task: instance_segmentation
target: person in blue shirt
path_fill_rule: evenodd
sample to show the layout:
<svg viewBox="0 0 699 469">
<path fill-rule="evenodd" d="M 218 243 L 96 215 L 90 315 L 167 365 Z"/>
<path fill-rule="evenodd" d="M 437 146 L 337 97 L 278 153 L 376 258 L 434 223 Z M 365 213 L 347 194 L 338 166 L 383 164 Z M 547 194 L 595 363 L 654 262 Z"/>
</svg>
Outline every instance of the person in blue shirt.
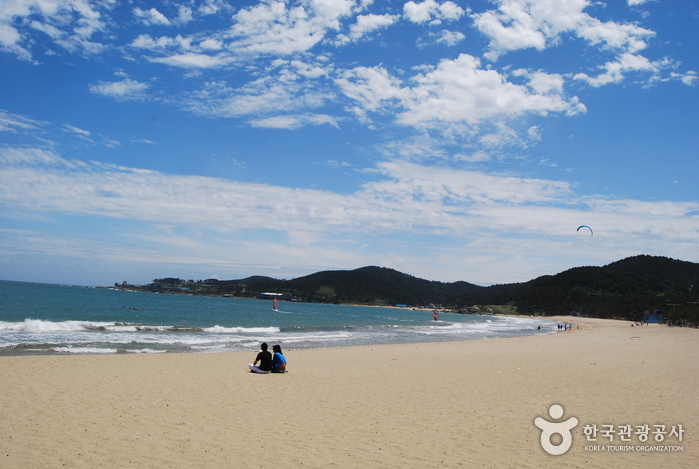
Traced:
<svg viewBox="0 0 699 469">
<path fill-rule="evenodd" d="M 274 355 L 272 361 L 272 368 L 271 373 L 286 373 L 287 371 L 286 369 L 287 363 L 286 359 L 281 349 L 280 345 L 274 345 L 273 348 Z"/>
</svg>

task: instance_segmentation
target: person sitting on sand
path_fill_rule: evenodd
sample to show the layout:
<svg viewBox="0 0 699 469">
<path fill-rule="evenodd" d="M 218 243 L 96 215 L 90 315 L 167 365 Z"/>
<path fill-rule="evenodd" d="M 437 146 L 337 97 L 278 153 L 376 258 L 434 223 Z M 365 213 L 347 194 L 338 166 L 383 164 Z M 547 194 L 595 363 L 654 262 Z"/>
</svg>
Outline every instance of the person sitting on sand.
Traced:
<svg viewBox="0 0 699 469">
<path fill-rule="evenodd" d="M 273 346 L 274 356 L 273 354 L 272 368 L 271 373 L 286 373 L 287 362 L 279 344 Z"/>
<path fill-rule="evenodd" d="M 265 374 L 271 372 L 272 366 L 272 354 L 268 350 L 268 343 L 261 343 L 261 352 L 258 353 L 256 358 L 254 362 L 249 365 L 251 372 Z M 258 367 L 257 365 L 259 361 L 260 365 Z"/>
</svg>

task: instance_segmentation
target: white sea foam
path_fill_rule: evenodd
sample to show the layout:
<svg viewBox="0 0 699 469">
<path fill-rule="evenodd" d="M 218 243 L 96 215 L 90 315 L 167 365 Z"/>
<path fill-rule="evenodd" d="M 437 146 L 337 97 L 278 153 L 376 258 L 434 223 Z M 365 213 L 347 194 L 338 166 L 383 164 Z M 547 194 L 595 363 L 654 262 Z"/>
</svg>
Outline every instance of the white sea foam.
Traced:
<svg viewBox="0 0 699 469">
<path fill-rule="evenodd" d="M 86 354 L 112 354 L 117 353 L 118 349 L 112 348 L 83 347 L 57 347 L 53 348 L 53 352 L 63 353 Z"/>
<path fill-rule="evenodd" d="M 165 353 L 168 351 L 164 350 L 157 350 L 146 348 L 142 349 L 136 350 L 130 350 L 127 352 L 132 353 L 143 353 L 150 354 Z"/>
<path fill-rule="evenodd" d="M 206 332 L 223 334 L 238 333 L 276 333 L 280 332 L 280 327 L 255 327 L 251 328 L 239 327 L 224 327 L 217 325 L 214 326 L 209 328 L 202 329 Z"/>
<path fill-rule="evenodd" d="M 0 322 L 0 332 L 8 331 L 21 332 L 48 332 L 71 331 L 81 331 L 91 329 L 97 329 L 101 327 L 113 326 L 114 323 L 91 322 L 81 321 L 69 321 L 57 322 L 31 319 L 27 318 L 22 322 Z"/>
</svg>

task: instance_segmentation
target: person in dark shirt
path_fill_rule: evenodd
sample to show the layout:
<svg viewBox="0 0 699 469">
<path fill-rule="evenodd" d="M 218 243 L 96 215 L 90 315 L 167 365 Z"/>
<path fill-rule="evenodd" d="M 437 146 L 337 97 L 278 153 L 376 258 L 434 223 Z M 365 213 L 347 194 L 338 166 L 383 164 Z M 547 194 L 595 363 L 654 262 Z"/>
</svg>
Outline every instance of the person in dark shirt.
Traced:
<svg viewBox="0 0 699 469">
<path fill-rule="evenodd" d="M 266 374 L 271 372 L 272 366 L 272 354 L 268 350 L 268 343 L 261 343 L 261 352 L 258 353 L 256 358 L 254 362 L 249 365 L 251 372 L 258 373 Z"/>
</svg>

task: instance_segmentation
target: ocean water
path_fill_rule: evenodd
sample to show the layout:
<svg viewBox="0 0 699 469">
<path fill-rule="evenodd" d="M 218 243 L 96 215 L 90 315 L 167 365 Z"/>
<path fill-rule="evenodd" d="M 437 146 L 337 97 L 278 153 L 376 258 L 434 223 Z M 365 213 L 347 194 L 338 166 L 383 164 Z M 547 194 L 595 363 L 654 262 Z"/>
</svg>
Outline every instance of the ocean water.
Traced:
<svg viewBox="0 0 699 469">
<path fill-rule="evenodd" d="M 478 340 L 505 337 L 549 334 L 557 332 L 556 323 L 538 319 L 441 313 L 439 321 L 433 321 L 431 312 L 402 308 L 389 308 L 281 302 L 279 311 L 273 311 L 271 301 L 263 300 L 133 292 L 77 286 L 0 281 L 0 354 L 89 354 L 242 351 L 258 350 L 260 342 L 277 343 L 284 349 L 312 348 L 393 343 L 412 343 L 437 341 Z"/>
</svg>

